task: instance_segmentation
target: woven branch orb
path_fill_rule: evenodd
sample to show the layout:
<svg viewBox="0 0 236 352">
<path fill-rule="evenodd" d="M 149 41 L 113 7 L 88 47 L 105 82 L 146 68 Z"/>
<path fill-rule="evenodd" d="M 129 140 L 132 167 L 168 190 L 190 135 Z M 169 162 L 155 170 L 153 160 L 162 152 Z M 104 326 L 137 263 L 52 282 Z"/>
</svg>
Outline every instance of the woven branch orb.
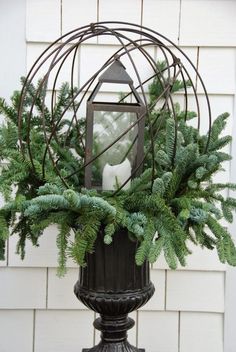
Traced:
<svg viewBox="0 0 236 352">
<path fill-rule="evenodd" d="M 124 162 L 117 151 L 124 141 L 123 137 L 133 131 L 133 143 L 139 156 L 132 168 L 131 175 L 118 186 L 118 190 L 124 188 L 131 179 L 141 173 L 147 154 L 152 155 L 154 161 L 154 142 L 158 137 L 162 121 L 161 115 L 165 111 L 172 118 L 176 126 L 175 132 L 177 141 L 177 130 L 176 101 L 180 102 L 181 110 L 187 115 L 187 111 L 191 110 L 196 111 L 197 117 L 196 122 L 199 130 L 202 122 L 210 131 L 211 121 L 211 113 L 208 95 L 202 79 L 194 65 L 187 55 L 171 41 L 164 36 L 150 29 L 134 24 L 122 22 L 98 22 L 73 30 L 59 38 L 42 53 L 33 65 L 25 79 L 21 94 L 21 99 L 19 111 L 19 122 L 20 146 L 23 154 L 27 156 L 34 169 L 38 168 L 34 161 L 34 153 L 38 152 L 32 149 L 31 143 L 35 114 L 40 118 L 45 141 L 45 148 L 41 168 L 44 176 L 49 160 L 53 165 L 54 169 L 66 187 L 70 186 L 74 178 L 79 177 L 87 187 L 91 188 L 91 182 L 86 183 L 86 169 L 91 164 L 103 159 L 111 163 L 109 159 L 109 150 L 114 150 L 118 154 L 116 164 Z M 101 92 L 97 92 L 98 101 L 104 100 L 104 95 L 108 100 L 108 104 L 112 100 L 118 106 L 129 106 L 137 104 L 137 99 L 142 106 L 142 111 L 137 121 L 132 121 L 132 127 L 124 123 L 120 131 L 116 131 L 114 139 L 104 142 L 102 147 L 87 158 L 86 144 L 88 132 L 88 124 L 85 107 L 92 94 L 98 88 L 98 83 L 113 64 L 118 62 L 130 79 L 125 81 L 126 84 L 117 85 L 118 81 L 114 78 L 110 83 L 105 80 Z M 78 161 L 78 167 L 71 167 L 70 172 L 62 167 L 67 150 L 73 152 Z M 145 138 L 149 140 L 149 144 L 142 153 L 137 141 L 140 135 L 137 131 L 142 120 L 145 127 Z M 62 82 L 66 82 L 70 92 L 63 107 L 58 107 L 58 91 L 61 87 Z M 148 87 L 155 79 L 160 91 L 153 101 L 148 94 Z M 24 110 L 27 97 L 27 91 L 32 84 L 37 86 L 33 99 L 27 103 L 27 116 Z M 26 143 L 22 135 L 22 120 L 27 119 Z M 158 119 L 149 118 L 154 108 L 159 110 Z M 175 93 L 176 84 L 181 81 L 182 87 L 181 92 Z M 100 51 L 95 50 L 93 45 L 97 43 L 102 44 Z M 71 140 L 76 141 L 77 147 L 72 147 Z M 36 105 L 41 99 L 40 112 Z M 104 128 L 105 132 L 109 132 L 108 126 L 111 121 Z M 201 105 L 199 101 L 198 92 L 201 92 Z M 61 151 L 63 138 L 64 153 Z M 204 112 L 204 122 L 202 117 Z"/>
</svg>

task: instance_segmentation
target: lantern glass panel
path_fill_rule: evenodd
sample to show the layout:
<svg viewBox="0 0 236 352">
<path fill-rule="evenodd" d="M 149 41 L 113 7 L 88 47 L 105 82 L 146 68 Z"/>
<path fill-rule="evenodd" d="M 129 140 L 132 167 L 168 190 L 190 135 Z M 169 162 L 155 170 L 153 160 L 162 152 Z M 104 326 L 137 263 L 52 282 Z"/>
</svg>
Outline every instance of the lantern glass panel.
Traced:
<svg viewBox="0 0 236 352">
<path fill-rule="evenodd" d="M 137 121 L 137 113 L 133 112 L 96 111 L 94 111 L 93 140 L 93 157 L 95 157 L 105 149 L 108 148 L 105 152 L 98 157 L 93 163 L 92 168 L 92 185 L 99 189 L 108 190 L 114 190 L 123 184 L 131 175 L 132 169 L 135 165 L 135 162 L 137 150 L 137 137 L 138 129 L 137 124 L 130 129 L 125 133 L 128 128 Z M 125 188 L 129 187 L 130 182 L 128 182 Z M 118 140 L 117 140 L 123 133 L 124 135 Z"/>
</svg>

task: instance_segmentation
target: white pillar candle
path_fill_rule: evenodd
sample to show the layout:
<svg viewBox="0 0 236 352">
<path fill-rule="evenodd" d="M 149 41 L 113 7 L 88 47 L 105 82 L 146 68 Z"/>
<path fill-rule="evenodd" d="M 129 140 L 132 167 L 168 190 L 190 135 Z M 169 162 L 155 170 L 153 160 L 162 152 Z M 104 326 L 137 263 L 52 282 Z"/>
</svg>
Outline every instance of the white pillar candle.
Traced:
<svg viewBox="0 0 236 352">
<path fill-rule="evenodd" d="M 117 189 L 117 182 L 120 187 L 131 175 L 131 166 L 130 162 L 127 158 L 121 163 L 113 166 L 106 163 L 103 170 L 102 181 L 102 189 L 105 190 L 113 190 Z M 130 186 L 131 180 L 129 180 L 122 189 L 128 189 Z"/>
</svg>

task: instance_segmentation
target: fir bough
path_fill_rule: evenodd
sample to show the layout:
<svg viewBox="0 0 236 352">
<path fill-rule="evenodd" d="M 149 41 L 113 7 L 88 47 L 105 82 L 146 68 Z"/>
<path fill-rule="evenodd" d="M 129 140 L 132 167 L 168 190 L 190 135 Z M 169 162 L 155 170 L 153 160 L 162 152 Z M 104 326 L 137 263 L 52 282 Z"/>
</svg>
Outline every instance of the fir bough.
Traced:
<svg viewBox="0 0 236 352">
<path fill-rule="evenodd" d="M 229 115 L 225 113 L 217 117 L 213 123 L 210 135 L 202 135 L 188 122 L 196 117 L 196 113 L 181 111 L 179 104 L 175 104 L 175 118 L 168 110 L 155 108 L 154 101 L 163 92 L 163 85 L 157 78 L 149 87 L 150 106 L 152 106 L 149 118 L 153 123 L 153 134 L 158 133 L 154 146 L 155 152 L 154 159 L 155 165 L 153 181 L 153 159 L 149 152 L 144 162 L 144 170 L 140 177 L 133 179 L 129 190 L 119 192 L 115 196 L 110 192 L 100 192 L 84 189 L 83 172 L 75 173 L 84 161 L 84 143 L 83 139 L 85 124 L 82 118 L 79 130 L 71 127 L 69 134 L 64 132 L 64 126 L 72 124 L 67 117 L 57 123 L 61 113 L 70 101 L 71 92 L 68 84 L 63 84 L 57 96 L 57 103 L 53 112 L 53 120 L 56 125 L 56 138 L 51 145 L 52 153 L 58 156 L 57 169 L 65 176 L 74 173 L 66 185 L 62 182 L 49 157 L 46 157 L 44 170 L 42 166 L 45 148 L 41 117 L 43 93 L 36 100 L 36 110 L 31 123 L 30 137 L 33 160 L 31 160 L 27 146 L 27 112 L 37 87 L 29 86 L 23 108 L 23 117 L 21 127 L 22 144 L 20 149 L 17 112 L 20 98 L 19 91 L 13 94 L 11 106 L 0 98 L 0 113 L 5 116 L 5 121 L 0 127 L 0 159 L 2 163 L 0 175 L 0 190 L 5 200 L 5 204 L 0 210 L 0 259 L 4 259 L 5 243 L 11 234 L 18 234 L 17 252 L 24 258 L 26 240 L 30 240 L 36 247 L 41 235 L 50 224 L 56 224 L 58 228 L 57 238 L 59 275 L 63 275 L 66 270 L 66 261 L 69 256 L 80 265 L 86 265 L 86 253 L 92 253 L 95 249 L 95 243 L 98 232 L 103 231 L 105 245 L 109 245 L 120 228 L 125 228 L 130 238 L 138 242 L 136 257 L 136 263 L 141 266 L 147 259 L 153 264 L 162 252 L 170 268 L 174 269 L 179 265 L 185 266 L 187 256 L 191 253 L 188 247 L 189 241 L 211 250 L 216 248 L 221 262 L 236 266 L 236 249 L 228 230 L 220 224 L 222 218 L 231 224 L 236 206 L 236 199 L 223 196 L 221 191 L 227 189 L 235 191 L 236 185 L 231 183 L 214 183 L 214 175 L 222 169 L 222 163 L 231 159 L 230 155 L 221 149 L 232 141 L 230 136 L 222 136 Z M 52 117 L 51 113 L 46 107 L 45 114 L 45 130 L 50 133 Z M 182 81 L 176 81 L 172 88 L 173 92 L 183 89 Z M 146 126 L 145 149 L 149 150 L 148 126 Z M 159 69 L 164 70 L 165 64 L 161 63 Z"/>
</svg>

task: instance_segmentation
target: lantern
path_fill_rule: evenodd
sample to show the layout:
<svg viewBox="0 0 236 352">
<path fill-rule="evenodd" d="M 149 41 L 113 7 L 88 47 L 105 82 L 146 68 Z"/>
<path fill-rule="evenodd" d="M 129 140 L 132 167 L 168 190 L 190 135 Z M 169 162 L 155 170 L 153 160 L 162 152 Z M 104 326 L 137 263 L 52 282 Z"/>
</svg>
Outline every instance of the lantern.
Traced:
<svg viewBox="0 0 236 352">
<path fill-rule="evenodd" d="M 144 157 L 144 138 L 145 118 L 146 108 L 133 84 L 133 82 L 122 63 L 117 58 L 98 79 L 98 83 L 87 101 L 86 130 L 85 159 L 85 187 L 100 190 L 104 190 L 129 189 L 131 178 L 140 174 Z M 96 101 L 97 94 L 104 83 L 109 84 L 128 85 L 133 98 L 136 101 L 132 103 L 127 103 L 122 99 L 118 102 L 102 102 Z"/>
</svg>

